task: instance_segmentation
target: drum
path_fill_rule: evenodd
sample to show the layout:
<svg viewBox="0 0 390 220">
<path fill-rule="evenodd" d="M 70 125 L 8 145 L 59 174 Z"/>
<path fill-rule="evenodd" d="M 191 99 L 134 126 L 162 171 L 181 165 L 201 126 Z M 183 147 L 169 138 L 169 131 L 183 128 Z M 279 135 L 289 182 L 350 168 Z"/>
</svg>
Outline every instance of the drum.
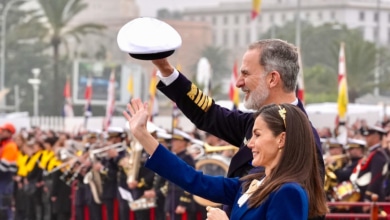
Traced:
<svg viewBox="0 0 390 220">
<path fill-rule="evenodd" d="M 213 176 L 226 176 L 228 171 L 228 169 L 230 162 L 230 158 L 228 158 L 218 154 L 213 154 L 211 155 L 207 155 L 207 156 L 200 159 L 198 161 L 195 165 L 196 170 L 201 171 L 205 174 Z M 219 206 L 220 204 L 212 202 L 203 198 L 194 195 L 193 197 L 195 201 L 199 204 L 203 206 L 213 206 L 211 207 Z"/>
<path fill-rule="evenodd" d="M 335 187 L 334 188 L 334 196 L 337 202 L 338 201 L 351 202 L 355 202 L 359 201 L 360 197 L 360 191 L 358 187 L 356 185 L 349 181 L 343 181 Z"/>
</svg>

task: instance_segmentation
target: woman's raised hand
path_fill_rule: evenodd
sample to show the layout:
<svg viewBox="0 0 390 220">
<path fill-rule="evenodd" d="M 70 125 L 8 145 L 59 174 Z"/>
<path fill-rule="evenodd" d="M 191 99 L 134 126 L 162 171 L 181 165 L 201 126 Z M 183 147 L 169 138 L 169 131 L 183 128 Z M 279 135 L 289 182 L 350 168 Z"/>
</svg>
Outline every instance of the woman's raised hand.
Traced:
<svg viewBox="0 0 390 220">
<path fill-rule="evenodd" d="M 148 132 L 146 127 L 149 116 L 148 107 L 148 103 L 142 103 L 140 99 L 132 99 L 131 103 L 127 104 L 127 108 L 128 112 L 124 110 L 123 114 L 128 121 L 130 130 L 133 135 L 142 146 L 149 155 L 152 155 L 157 148 L 159 144 L 155 138 Z"/>
<path fill-rule="evenodd" d="M 128 105 L 127 103 L 127 108 L 128 112 L 124 110 L 123 114 L 127 120 L 128 120 L 131 133 L 132 133 L 138 140 L 140 135 L 144 134 L 145 130 L 147 132 L 146 126 L 149 116 L 148 108 L 148 104 L 146 103 L 142 103 L 142 101 L 138 98 L 136 98 L 131 100 L 131 101 Z"/>
</svg>

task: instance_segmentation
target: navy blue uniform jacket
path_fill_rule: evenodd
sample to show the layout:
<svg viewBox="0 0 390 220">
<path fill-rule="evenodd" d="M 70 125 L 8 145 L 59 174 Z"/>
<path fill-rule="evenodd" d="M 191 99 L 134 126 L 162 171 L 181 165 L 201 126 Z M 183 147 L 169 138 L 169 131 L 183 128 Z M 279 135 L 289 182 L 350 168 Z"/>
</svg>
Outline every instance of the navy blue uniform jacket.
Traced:
<svg viewBox="0 0 390 220">
<path fill-rule="evenodd" d="M 207 96 L 182 74 L 179 74 L 178 78 L 168 86 L 160 81 L 157 86 L 158 89 L 174 102 L 187 118 L 200 129 L 208 132 L 222 139 L 235 146 L 240 146 L 239 150 L 232 159 L 230 164 L 227 177 L 241 177 L 247 174 L 252 167 L 251 162 L 253 158 L 251 150 L 246 145 L 251 138 L 254 121 L 253 113 L 246 113 L 235 110 L 232 111 L 215 104 L 213 100 Z M 312 127 L 316 142 L 318 159 L 322 178 L 324 176 L 324 165 L 321 144 L 317 131 Z M 298 106 L 302 111 L 306 113 L 300 100 Z"/>
<path fill-rule="evenodd" d="M 150 169 L 189 192 L 215 202 L 229 205 L 233 207 L 230 219 L 234 220 L 241 219 L 239 220 L 268 219 L 288 219 L 293 220 L 298 219 L 302 220 L 308 218 L 308 197 L 305 190 L 298 184 L 293 182 L 284 184 L 276 191 L 272 192 L 266 200 L 258 207 L 249 209 L 246 202 L 240 208 L 237 203 L 242 194 L 241 181 L 237 178 L 225 178 L 221 176 L 208 176 L 190 166 L 170 152 L 164 146 L 159 145 L 157 149 L 144 166 Z"/>
</svg>

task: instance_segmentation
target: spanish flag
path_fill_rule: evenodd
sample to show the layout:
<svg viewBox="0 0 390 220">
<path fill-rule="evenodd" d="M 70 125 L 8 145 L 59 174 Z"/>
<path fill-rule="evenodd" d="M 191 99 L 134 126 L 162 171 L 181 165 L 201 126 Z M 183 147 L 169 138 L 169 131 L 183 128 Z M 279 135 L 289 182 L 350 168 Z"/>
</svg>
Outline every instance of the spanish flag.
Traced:
<svg viewBox="0 0 390 220">
<path fill-rule="evenodd" d="M 342 42 L 340 46 L 339 58 L 338 75 L 338 101 L 337 99 L 338 107 L 338 117 L 340 122 L 345 122 L 346 118 L 348 103 L 349 102 L 348 95 L 347 79 L 346 64 L 345 53 L 344 46 L 344 42 Z"/>
<path fill-rule="evenodd" d="M 150 80 L 149 89 L 149 111 L 150 117 L 151 115 L 150 121 L 153 121 L 153 116 L 159 115 L 158 114 L 158 110 L 159 112 L 158 105 L 158 101 L 156 96 L 157 94 L 157 87 L 156 89 L 157 83 L 157 69 L 154 69 Z"/>
<path fill-rule="evenodd" d="M 259 0 L 252 0 L 252 5 L 251 16 L 252 20 L 256 19 L 257 15 L 258 16 L 260 12 L 261 2 L 263 1 Z"/>
<path fill-rule="evenodd" d="M 235 85 L 238 78 L 238 68 L 237 61 L 235 61 L 234 64 L 231 78 L 230 82 L 229 91 L 229 97 L 232 102 L 233 102 L 234 108 L 235 109 L 237 109 L 240 101 L 239 94 L 239 90 Z"/>
</svg>

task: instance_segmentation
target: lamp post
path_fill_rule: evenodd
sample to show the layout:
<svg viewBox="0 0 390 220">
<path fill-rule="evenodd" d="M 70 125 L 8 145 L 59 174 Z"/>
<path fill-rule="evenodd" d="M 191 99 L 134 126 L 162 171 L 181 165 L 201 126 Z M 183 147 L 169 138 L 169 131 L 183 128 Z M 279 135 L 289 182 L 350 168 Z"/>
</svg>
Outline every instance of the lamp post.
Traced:
<svg viewBox="0 0 390 220">
<path fill-rule="evenodd" d="M 1 13 L 1 19 L 0 38 L 1 38 L 0 47 L 0 91 L 4 89 L 5 89 L 5 63 L 6 43 L 6 32 L 7 30 L 6 25 L 6 21 L 8 13 L 11 8 L 15 3 L 25 1 L 29 1 L 27 0 L 11 0 L 6 3 Z M 5 100 L 4 98 L 1 102 L 3 107 L 5 107 Z"/>
<path fill-rule="evenodd" d="M 40 78 L 39 80 L 38 78 L 41 71 L 39 68 L 35 68 L 31 70 L 34 76 L 34 78 L 32 78 L 28 79 L 28 83 L 32 85 L 34 92 L 33 98 L 34 100 L 34 116 L 38 116 L 39 114 L 39 86 L 41 82 Z"/>
<path fill-rule="evenodd" d="M 380 93 L 379 88 L 380 68 L 380 54 L 379 50 L 380 46 L 380 9 L 381 0 L 377 0 L 376 5 L 376 29 L 376 37 L 374 38 L 375 42 L 376 53 L 375 60 L 374 82 L 374 88 L 373 92 L 375 96 L 379 96 Z"/>
</svg>

